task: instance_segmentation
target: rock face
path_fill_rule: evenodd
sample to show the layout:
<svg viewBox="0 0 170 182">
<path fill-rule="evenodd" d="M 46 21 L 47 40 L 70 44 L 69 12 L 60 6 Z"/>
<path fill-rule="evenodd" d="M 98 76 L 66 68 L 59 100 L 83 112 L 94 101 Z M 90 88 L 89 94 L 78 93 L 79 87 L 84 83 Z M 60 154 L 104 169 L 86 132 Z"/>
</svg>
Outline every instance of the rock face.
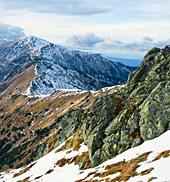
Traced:
<svg viewBox="0 0 170 182">
<path fill-rule="evenodd" d="M 124 88 L 115 93 L 97 98 L 90 108 L 83 110 L 72 111 L 61 119 L 61 138 L 65 139 L 70 137 L 79 127 L 83 132 L 84 143 L 88 146 L 89 156 L 93 166 L 95 166 L 132 147 L 138 146 L 145 141 L 155 138 L 170 129 L 170 51 L 169 46 L 162 50 L 155 48 L 148 52 L 140 66 L 131 74 Z"/>
<path fill-rule="evenodd" d="M 154 48 L 147 53 L 142 63 L 134 72 L 130 74 L 129 78 L 124 88 L 114 94 L 104 96 L 96 100 L 92 107 L 86 111 L 86 117 L 83 122 L 84 123 L 82 127 L 84 140 L 88 147 L 90 158 L 94 166 L 95 166 L 104 161 L 111 158 L 115 155 L 120 153 L 129 148 L 140 145 L 144 141 L 149 140 L 159 136 L 166 131 L 170 129 L 170 46 L 168 46 L 163 49 Z"/>
</svg>

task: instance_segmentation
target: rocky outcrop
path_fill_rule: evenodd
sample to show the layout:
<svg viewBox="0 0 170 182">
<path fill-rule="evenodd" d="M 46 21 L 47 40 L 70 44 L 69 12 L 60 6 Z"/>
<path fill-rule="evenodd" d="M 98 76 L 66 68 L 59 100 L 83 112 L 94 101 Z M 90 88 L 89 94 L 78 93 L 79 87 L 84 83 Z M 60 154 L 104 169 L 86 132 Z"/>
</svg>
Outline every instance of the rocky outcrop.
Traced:
<svg viewBox="0 0 170 182">
<path fill-rule="evenodd" d="M 144 141 L 152 139 L 159 136 L 170 128 L 170 46 L 168 46 L 163 49 L 154 48 L 147 53 L 138 69 L 131 73 L 125 86 L 125 87 L 116 93 L 99 98 L 86 112 L 86 117 L 83 121 L 83 125 L 82 127 L 84 140 L 88 147 L 90 158 L 94 166 L 126 150 L 126 149 L 140 145 Z"/>
</svg>

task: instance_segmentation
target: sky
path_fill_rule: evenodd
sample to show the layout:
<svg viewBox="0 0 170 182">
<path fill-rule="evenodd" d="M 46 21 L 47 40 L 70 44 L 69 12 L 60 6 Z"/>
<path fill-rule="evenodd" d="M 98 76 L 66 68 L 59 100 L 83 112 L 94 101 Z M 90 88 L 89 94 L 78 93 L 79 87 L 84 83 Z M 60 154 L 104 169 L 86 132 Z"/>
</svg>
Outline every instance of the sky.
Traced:
<svg viewBox="0 0 170 182">
<path fill-rule="evenodd" d="M 35 36 L 57 44 L 65 46 L 71 49 L 75 49 L 80 50 L 98 53 L 101 53 L 107 56 L 142 60 L 147 51 L 154 47 L 158 47 L 162 48 L 170 44 L 170 0 L 104 0 L 35 0 L 24 1 L 22 0 L 0 0 L 0 37 L 12 39 L 29 35 Z"/>
</svg>

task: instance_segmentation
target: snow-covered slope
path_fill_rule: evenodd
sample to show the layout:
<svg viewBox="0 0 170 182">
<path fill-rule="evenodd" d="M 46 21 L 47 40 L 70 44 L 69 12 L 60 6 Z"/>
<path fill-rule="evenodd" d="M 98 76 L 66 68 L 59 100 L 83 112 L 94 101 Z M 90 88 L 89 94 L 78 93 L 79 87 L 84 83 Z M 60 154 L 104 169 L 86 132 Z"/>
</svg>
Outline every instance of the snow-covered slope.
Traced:
<svg viewBox="0 0 170 182">
<path fill-rule="evenodd" d="M 42 158 L 25 167 L 14 170 L 8 170 L 8 172 L 3 172 L 0 177 L 2 181 L 7 182 L 13 182 L 25 179 L 27 179 L 30 181 L 38 181 L 51 182 L 58 181 L 67 182 L 94 181 L 105 181 L 109 182 L 114 181 L 125 181 L 134 182 L 141 181 L 145 182 L 150 181 L 157 182 L 170 181 L 170 175 L 169 171 L 170 161 L 170 131 L 168 131 L 157 138 L 152 140 L 144 142 L 143 144 L 137 147 L 128 150 L 112 159 L 107 161 L 96 167 L 85 170 L 79 170 L 78 168 L 79 166 L 74 164 L 75 156 L 81 156 L 83 152 L 87 152 L 87 147 L 83 144 L 81 144 L 81 148 L 77 151 L 73 150 L 63 150 L 59 151 L 64 144 L 61 145 L 57 148 Z"/>
<path fill-rule="evenodd" d="M 126 66 L 118 62 L 109 59 L 102 55 L 70 50 L 62 46 L 53 44 L 41 39 L 31 36 L 17 39 L 12 41 L 7 41 L 0 45 L 0 83 L 2 83 L 10 78 L 12 78 L 16 75 L 21 73 L 25 70 L 34 65 L 35 71 L 36 79 L 33 77 L 27 92 L 30 95 L 43 95 L 50 94 L 58 89 L 71 89 L 73 88 L 89 90 L 97 90 L 103 87 L 111 86 L 116 85 L 123 84 L 127 81 L 128 76 L 136 67 L 132 67 Z M 3 85 L 0 89 L 1 92 L 8 87 L 11 83 Z"/>
<path fill-rule="evenodd" d="M 0 38 L 0 45 L 6 42 L 7 40 L 1 37 Z"/>
<path fill-rule="evenodd" d="M 72 89 L 93 90 L 97 90 L 105 86 L 109 86 L 119 84 L 121 84 L 124 79 L 117 78 L 117 79 L 112 78 L 103 76 L 104 75 L 99 75 L 87 73 L 83 73 L 73 69 L 68 68 L 68 69 L 63 67 L 56 63 L 49 60 L 42 60 L 36 64 L 36 75 L 40 74 L 37 78 L 32 81 L 27 91 L 28 96 L 29 95 L 45 95 L 53 93 L 56 89 L 63 89 L 63 88 L 68 89 Z"/>
<path fill-rule="evenodd" d="M 49 42 L 39 38 L 33 36 L 30 36 L 26 37 L 20 38 L 10 41 L 6 41 L 2 43 L 4 44 L 0 46 L 0 61 L 1 65 L 3 63 L 7 64 L 9 61 L 13 61 L 13 60 L 23 56 L 29 53 L 31 53 L 44 46 L 48 44 Z"/>
<path fill-rule="evenodd" d="M 39 56 L 52 61 L 56 64 L 58 64 L 63 67 L 67 69 L 72 69 L 77 70 L 82 72 L 99 74 L 107 76 L 114 76 L 125 77 L 127 78 L 129 73 L 131 73 L 133 68 L 128 66 L 126 66 L 118 62 L 111 60 L 100 54 L 94 54 L 86 52 L 76 51 L 72 51 L 62 46 L 57 45 L 53 44 L 47 44 L 49 45 L 43 47 L 39 52 L 38 54 Z"/>
<path fill-rule="evenodd" d="M 28 63 L 29 59 L 31 60 L 31 56 L 36 55 L 36 53 L 39 49 L 45 45 L 46 45 L 50 42 L 45 41 L 36 37 L 30 36 L 28 37 L 20 38 L 13 40 L 8 41 L 3 39 L 0 39 L 0 83 L 2 83 L 8 79 L 11 78 L 17 74 L 22 72 L 22 70 L 27 68 L 34 64 L 34 61 Z"/>
</svg>

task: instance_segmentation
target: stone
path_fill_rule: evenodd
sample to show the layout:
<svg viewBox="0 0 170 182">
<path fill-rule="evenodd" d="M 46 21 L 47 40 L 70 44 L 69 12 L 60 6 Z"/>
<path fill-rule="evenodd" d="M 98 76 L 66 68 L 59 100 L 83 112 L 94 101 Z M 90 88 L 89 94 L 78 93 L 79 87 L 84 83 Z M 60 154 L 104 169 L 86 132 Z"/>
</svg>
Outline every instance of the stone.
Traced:
<svg viewBox="0 0 170 182">
<path fill-rule="evenodd" d="M 103 161 L 107 160 L 113 156 L 122 152 L 131 147 L 135 147 L 139 145 L 144 141 L 157 137 L 170 128 L 170 83 L 169 79 L 170 63 L 170 48 L 169 46 L 164 49 L 154 48 L 147 53 L 139 67 L 134 72 L 130 74 L 127 82 L 124 88 L 123 88 L 116 93 L 108 96 L 102 96 L 101 98 L 97 99 L 87 113 L 87 117 L 83 120 L 83 136 L 88 147 L 90 159 L 91 159 L 94 166 L 97 165 Z M 100 141 L 100 147 L 98 144 Z"/>
</svg>

